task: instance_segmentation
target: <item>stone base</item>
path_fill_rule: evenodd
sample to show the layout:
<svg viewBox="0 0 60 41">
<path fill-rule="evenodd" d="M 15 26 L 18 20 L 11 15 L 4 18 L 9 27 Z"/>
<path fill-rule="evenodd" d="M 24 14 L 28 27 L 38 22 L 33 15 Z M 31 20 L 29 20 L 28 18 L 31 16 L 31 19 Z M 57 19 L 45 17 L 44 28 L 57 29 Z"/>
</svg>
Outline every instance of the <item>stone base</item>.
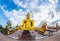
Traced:
<svg viewBox="0 0 60 41">
<path fill-rule="evenodd" d="M 26 31 L 24 30 L 21 36 L 19 34 L 19 37 L 18 35 L 19 39 L 24 40 L 33 40 L 34 39 L 31 35 L 29 31 L 27 29 Z"/>
</svg>

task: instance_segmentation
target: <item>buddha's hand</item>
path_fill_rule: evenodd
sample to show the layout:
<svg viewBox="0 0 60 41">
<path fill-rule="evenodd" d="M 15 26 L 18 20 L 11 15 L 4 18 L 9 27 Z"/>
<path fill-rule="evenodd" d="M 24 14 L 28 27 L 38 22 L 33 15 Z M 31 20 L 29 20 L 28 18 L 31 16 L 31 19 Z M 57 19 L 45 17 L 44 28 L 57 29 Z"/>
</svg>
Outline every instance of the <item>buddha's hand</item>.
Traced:
<svg viewBox="0 0 60 41">
<path fill-rule="evenodd" d="M 35 30 L 35 28 L 33 27 L 31 27 L 30 30 Z"/>
<path fill-rule="evenodd" d="M 24 28 L 22 27 L 24 26 L 20 25 L 19 28 L 21 30 Z"/>
</svg>

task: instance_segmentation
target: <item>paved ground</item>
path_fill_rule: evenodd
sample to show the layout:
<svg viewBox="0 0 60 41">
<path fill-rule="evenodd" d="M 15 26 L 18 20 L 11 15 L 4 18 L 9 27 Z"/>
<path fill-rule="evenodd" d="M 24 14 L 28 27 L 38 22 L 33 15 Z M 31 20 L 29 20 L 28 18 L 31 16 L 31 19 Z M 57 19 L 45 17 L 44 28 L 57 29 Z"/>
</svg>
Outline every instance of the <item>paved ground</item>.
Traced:
<svg viewBox="0 0 60 41">
<path fill-rule="evenodd" d="M 30 32 L 33 38 L 33 35 L 35 35 L 35 40 L 30 40 L 31 41 L 60 41 L 60 29 L 58 32 L 54 32 L 52 36 L 48 37 L 50 36 L 43 36 L 38 33 L 35 31 L 30 31 Z M 18 31 L 20 30 L 17 31 L 12 34 L 7 36 L 0 33 L 0 41 L 26 41 L 24 40 L 17 40 L 18 38 L 19 33 L 21 36 L 23 31 Z M 25 40 L 28 41 L 29 41 L 29 40 Z"/>
<path fill-rule="evenodd" d="M 9 38 L 4 35 L 0 33 L 0 41 L 17 41 L 15 39 Z"/>
<path fill-rule="evenodd" d="M 55 34 L 51 36 L 44 41 L 60 41 L 60 29 L 59 31 L 54 33 Z"/>
</svg>

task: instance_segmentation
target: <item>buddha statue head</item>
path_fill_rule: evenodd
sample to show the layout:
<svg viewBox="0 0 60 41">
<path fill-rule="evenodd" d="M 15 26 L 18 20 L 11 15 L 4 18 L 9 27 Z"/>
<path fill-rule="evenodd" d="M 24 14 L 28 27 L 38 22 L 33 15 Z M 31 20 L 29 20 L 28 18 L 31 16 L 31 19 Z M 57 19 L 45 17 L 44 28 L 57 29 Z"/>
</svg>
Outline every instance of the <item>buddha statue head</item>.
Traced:
<svg viewBox="0 0 60 41">
<path fill-rule="evenodd" d="M 27 15 L 26 14 L 26 19 L 30 19 L 30 16 L 29 11 Z"/>
</svg>

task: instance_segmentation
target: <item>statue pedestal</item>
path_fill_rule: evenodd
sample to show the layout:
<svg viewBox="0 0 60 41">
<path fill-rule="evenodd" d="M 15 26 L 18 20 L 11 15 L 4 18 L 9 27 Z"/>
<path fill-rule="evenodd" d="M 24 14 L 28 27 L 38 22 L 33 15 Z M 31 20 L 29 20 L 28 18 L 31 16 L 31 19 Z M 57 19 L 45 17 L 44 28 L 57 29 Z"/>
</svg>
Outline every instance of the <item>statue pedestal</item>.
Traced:
<svg viewBox="0 0 60 41">
<path fill-rule="evenodd" d="M 28 30 L 24 30 L 21 36 L 20 35 L 18 36 L 20 40 L 33 40 L 35 38 L 33 38 Z M 33 36 L 34 36 L 34 35 L 33 34 Z"/>
<path fill-rule="evenodd" d="M 32 40 L 33 39 L 31 35 L 22 35 L 21 38 L 21 40 Z"/>
</svg>

